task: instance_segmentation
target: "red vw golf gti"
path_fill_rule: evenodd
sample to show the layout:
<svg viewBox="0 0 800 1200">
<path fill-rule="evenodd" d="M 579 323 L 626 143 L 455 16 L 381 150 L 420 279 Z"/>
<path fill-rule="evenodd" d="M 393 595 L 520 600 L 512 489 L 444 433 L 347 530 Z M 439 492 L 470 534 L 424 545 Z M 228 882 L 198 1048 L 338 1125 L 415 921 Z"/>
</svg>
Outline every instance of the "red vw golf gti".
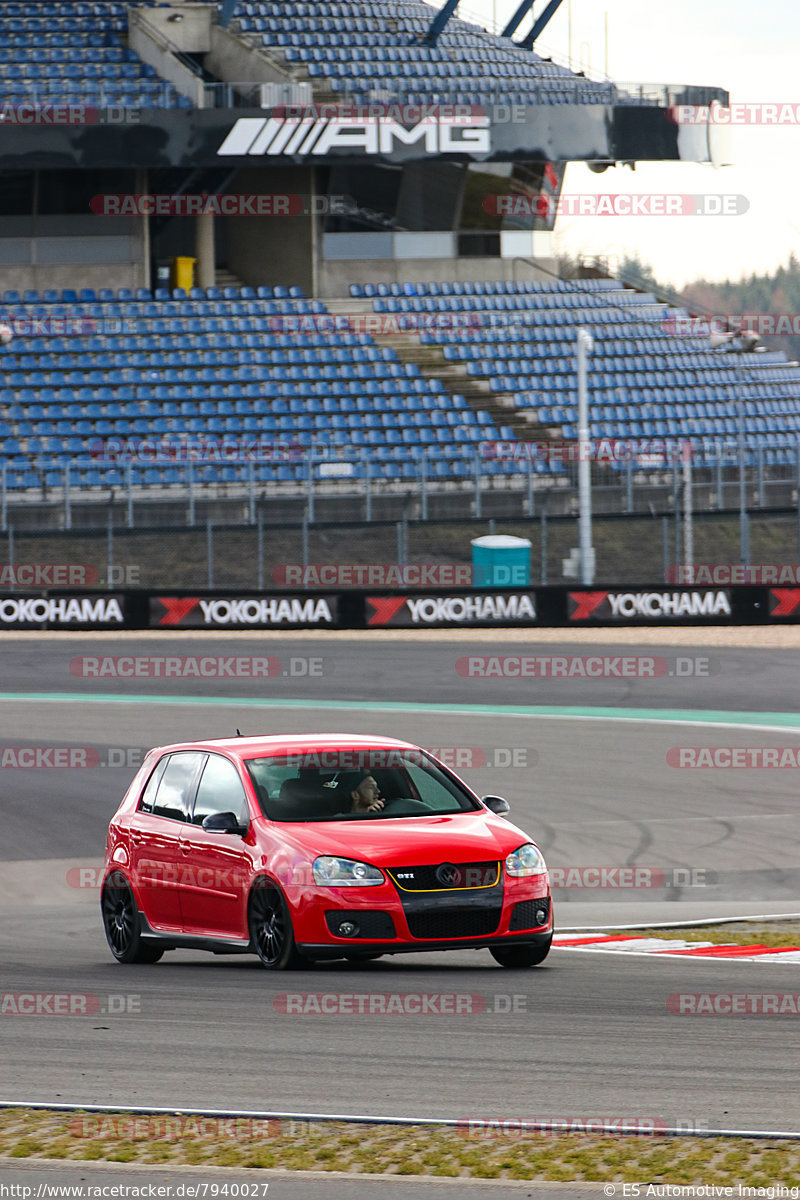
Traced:
<svg viewBox="0 0 800 1200">
<path fill-rule="evenodd" d="M 509 805 L 497 796 L 480 799 L 454 773 L 424 750 L 399 740 L 335 736 L 270 736 L 178 744 L 151 750 L 109 826 L 102 891 L 102 914 L 109 947 L 119 963 L 154 963 L 168 950 L 193 947 L 220 953 L 255 953 L 267 969 L 278 970 L 321 959 L 364 959 L 405 952 L 487 948 L 504 967 L 530 967 L 543 962 L 550 948 L 553 930 L 549 877 L 542 854 L 529 837 L 502 817 Z"/>
</svg>

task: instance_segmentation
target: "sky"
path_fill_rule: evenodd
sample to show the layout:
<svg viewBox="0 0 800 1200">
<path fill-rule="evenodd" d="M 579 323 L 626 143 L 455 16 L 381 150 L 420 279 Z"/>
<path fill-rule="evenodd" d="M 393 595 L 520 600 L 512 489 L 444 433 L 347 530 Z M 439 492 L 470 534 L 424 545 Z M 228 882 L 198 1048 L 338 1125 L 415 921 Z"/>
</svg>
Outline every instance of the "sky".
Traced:
<svg viewBox="0 0 800 1200">
<path fill-rule="evenodd" d="M 564 193 L 707 193 L 746 196 L 750 208 L 743 215 L 711 217 L 559 217 L 553 246 L 557 253 L 636 257 L 652 267 L 660 282 L 679 288 L 694 279 L 731 280 L 774 271 L 794 253 L 800 258 L 800 123 L 789 127 L 750 126 L 729 130 L 729 166 L 683 163 L 638 164 L 635 171 L 620 166 L 597 176 L 579 163 L 568 165 Z M 568 56 L 571 6 L 573 68 L 589 67 L 589 75 L 604 76 L 606 59 L 605 17 L 608 13 L 608 76 L 617 82 L 688 83 L 725 87 L 733 101 L 788 102 L 800 106 L 800 0 L 633 0 L 565 0 L 537 42 L 538 53 Z M 507 20 L 517 8 L 519 0 L 465 0 L 458 10 L 461 17 L 479 16 L 486 25 Z M 515 36 L 520 37 L 532 24 L 529 16 Z M 538 0 L 533 9 L 537 17 L 546 5 Z"/>
</svg>

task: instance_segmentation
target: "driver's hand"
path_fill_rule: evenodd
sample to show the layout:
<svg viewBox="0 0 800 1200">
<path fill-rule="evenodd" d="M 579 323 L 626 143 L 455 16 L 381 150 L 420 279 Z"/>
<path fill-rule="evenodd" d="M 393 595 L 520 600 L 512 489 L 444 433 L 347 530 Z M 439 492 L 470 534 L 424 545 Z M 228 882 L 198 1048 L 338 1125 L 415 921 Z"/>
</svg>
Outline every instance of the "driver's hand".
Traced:
<svg viewBox="0 0 800 1200">
<path fill-rule="evenodd" d="M 367 808 L 367 811 L 377 811 L 381 810 L 384 806 L 385 802 L 383 799 L 378 799 Z"/>
</svg>

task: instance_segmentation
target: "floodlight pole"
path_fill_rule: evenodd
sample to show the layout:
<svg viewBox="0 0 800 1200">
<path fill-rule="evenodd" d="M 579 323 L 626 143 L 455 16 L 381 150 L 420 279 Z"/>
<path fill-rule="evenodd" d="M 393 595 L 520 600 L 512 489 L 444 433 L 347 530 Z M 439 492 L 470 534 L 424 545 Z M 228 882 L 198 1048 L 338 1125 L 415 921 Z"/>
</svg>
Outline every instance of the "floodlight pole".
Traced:
<svg viewBox="0 0 800 1200">
<path fill-rule="evenodd" d="M 579 540 L 582 586 L 591 586 L 594 580 L 595 563 L 591 527 L 591 474 L 588 409 L 587 359 L 593 348 L 593 340 L 588 330 L 580 326 L 577 332 L 578 425 L 578 436 Z"/>
<path fill-rule="evenodd" d="M 693 513 L 693 497 L 692 492 L 693 488 L 692 473 L 692 445 L 686 441 L 682 447 L 684 502 L 684 562 L 691 568 L 694 564 Z"/>
<path fill-rule="evenodd" d="M 739 473 L 740 538 L 740 557 L 743 564 L 748 565 L 750 561 L 750 554 L 749 521 L 747 509 L 746 467 L 745 460 L 745 433 L 746 405 L 744 395 L 745 376 L 741 361 L 742 349 L 738 349 L 737 354 L 738 427 Z"/>
</svg>

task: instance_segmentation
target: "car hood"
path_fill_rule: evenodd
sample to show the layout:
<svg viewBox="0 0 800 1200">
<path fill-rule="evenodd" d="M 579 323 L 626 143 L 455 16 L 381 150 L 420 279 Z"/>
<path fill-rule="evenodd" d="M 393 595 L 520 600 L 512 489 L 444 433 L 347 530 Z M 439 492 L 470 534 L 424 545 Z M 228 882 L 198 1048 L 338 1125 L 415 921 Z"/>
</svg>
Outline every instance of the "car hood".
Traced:
<svg viewBox="0 0 800 1200">
<path fill-rule="evenodd" d="M 531 838 L 509 822 L 487 811 L 436 816 L 383 818 L 368 820 L 281 825 L 282 832 L 311 857 L 327 854 L 369 862 L 386 867 L 434 865 L 444 862 L 476 862 L 502 859 Z"/>
</svg>

